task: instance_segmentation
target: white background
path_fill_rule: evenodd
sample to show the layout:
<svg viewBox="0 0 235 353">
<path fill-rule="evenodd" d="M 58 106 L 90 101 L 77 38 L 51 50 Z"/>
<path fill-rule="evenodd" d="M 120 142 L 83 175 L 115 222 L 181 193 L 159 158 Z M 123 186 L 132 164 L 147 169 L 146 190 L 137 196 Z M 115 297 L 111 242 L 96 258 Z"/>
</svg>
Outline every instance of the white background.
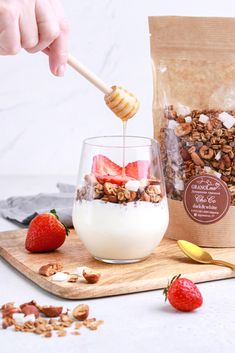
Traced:
<svg viewBox="0 0 235 353">
<path fill-rule="evenodd" d="M 75 175 L 77 171 L 82 139 L 89 136 L 121 133 L 121 122 L 105 107 L 102 94 L 69 68 L 64 78 L 54 78 L 48 70 L 47 59 L 42 53 L 31 55 L 23 52 L 14 57 L 0 57 L 0 175 Z M 133 91 L 139 98 L 141 102 L 141 111 L 129 124 L 128 130 L 129 134 L 152 136 L 151 104 L 152 100 L 152 84 L 147 15 L 231 16 L 235 16 L 235 1 L 199 0 L 195 1 L 181 0 L 136 0 L 64 0 L 63 3 L 70 22 L 71 29 L 70 50 L 80 60 L 92 70 L 102 77 L 109 84 L 120 84 Z"/>
</svg>

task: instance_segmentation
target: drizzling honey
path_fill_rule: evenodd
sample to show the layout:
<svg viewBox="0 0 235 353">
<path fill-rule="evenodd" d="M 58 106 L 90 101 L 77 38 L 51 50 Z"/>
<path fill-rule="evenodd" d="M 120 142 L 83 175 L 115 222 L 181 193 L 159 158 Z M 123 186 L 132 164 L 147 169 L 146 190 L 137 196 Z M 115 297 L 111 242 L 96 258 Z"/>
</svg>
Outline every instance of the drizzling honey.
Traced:
<svg viewBox="0 0 235 353">
<path fill-rule="evenodd" d="M 123 154 L 122 169 L 122 177 L 124 178 L 126 176 L 125 169 L 125 154 L 126 138 L 126 134 L 127 124 L 127 120 L 123 121 L 125 120 L 122 121 L 123 125 Z"/>
</svg>

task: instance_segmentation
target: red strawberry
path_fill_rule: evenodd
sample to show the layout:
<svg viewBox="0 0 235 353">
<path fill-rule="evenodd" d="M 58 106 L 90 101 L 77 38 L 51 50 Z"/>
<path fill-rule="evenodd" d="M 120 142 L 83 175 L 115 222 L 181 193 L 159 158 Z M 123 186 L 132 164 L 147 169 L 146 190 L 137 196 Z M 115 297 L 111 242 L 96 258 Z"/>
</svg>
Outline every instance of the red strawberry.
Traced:
<svg viewBox="0 0 235 353">
<path fill-rule="evenodd" d="M 166 297 L 166 301 L 168 299 L 170 303 L 174 308 L 178 310 L 187 312 L 192 311 L 198 308 L 202 305 L 203 301 L 202 295 L 197 287 L 191 280 L 184 278 L 180 278 L 180 275 L 173 277 L 168 287 L 164 289 L 164 293 Z"/>
<path fill-rule="evenodd" d="M 93 159 L 92 172 L 96 175 L 121 175 L 122 173 L 122 168 L 118 165 L 113 162 L 108 158 L 102 155 L 97 155 L 93 157 Z"/>
<path fill-rule="evenodd" d="M 129 181 L 127 180 L 132 180 L 132 178 L 127 176 L 117 175 L 96 175 L 97 180 L 102 184 L 106 182 L 108 182 L 119 185 L 123 185 Z"/>
<path fill-rule="evenodd" d="M 127 164 L 126 168 L 125 166 L 126 175 L 131 177 L 135 179 L 149 178 L 150 174 L 150 165 L 149 161 L 145 160 L 140 160 Z"/>
<path fill-rule="evenodd" d="M 51 210 L 50 213 L 41 214 L 35 217 L 30 223 L 25 242 L 25 247 L 28 251 L 33 252 L 47 252 L 52 251 L 60 247 L 64 242 L 69 232 L 68 228 L 60 222 L 55 210 Z"/>
</svg>

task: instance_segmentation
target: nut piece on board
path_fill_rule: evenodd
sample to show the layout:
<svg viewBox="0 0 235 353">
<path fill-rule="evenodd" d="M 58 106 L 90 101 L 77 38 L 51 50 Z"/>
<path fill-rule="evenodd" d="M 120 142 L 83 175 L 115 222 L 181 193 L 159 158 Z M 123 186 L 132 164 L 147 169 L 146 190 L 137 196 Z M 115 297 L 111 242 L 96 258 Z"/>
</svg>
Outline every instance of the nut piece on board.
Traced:
<svg viewBox="0 0 235 353">
<path fill-rule="evenodd" d="M 61 272 L 63 269 L 63 267 L 61 263 L 48 263 L 48 264 L 41 266 L 39 270 L 39 274 L 40 274 L 44 276 L 48 277 L 56 273 L 57 272 Z"/>
<path fill-rule="evenodd" d="M 101 276 L 102 275 L 98 272 L 96 272 L 92 270 L 84 270 L 83 272 L 83 276 L 88 283 L 90 284 L 94 284 L 98 282 Z"/>
<path fill-rule="evenodd" d="M 77 306 L 76 306 L 73 311 L 73 316 L 76 320 L 81 321 L 82 321 L 86 320 L 89 314 L 89 306 L 85 304 L 81 304 Z"/>
</svg>

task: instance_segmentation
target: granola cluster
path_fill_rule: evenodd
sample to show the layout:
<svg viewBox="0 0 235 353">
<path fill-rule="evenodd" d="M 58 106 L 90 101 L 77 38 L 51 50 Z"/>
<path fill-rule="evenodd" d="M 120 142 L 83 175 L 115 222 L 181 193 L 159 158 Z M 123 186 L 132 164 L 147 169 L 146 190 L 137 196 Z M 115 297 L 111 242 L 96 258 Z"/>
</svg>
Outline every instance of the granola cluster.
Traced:
<svg viewBox="0 0 235 353">
<path fill-rule="evenodd" d="M 125 184 L 119 185 L 109 182 L 100 183 L 96 178 L 94 174 L 90 174 L 85 176 L 84 181 L 84 185 L 80 188 L 78 188 L 77 193 L 76 200 L 82 201 L 83 200 L 90 200 L 99 199 L 105 202 L 117 203 L 121 204 L 125 204 L 129 202 L 144 201 L 156 203 L 160 202 L 162 200 L 163 196 L 160 184 L 160 180 L 154 179 L 156 178 L 137 180 L 131 180 Z"/>
<path fill-rule="evenodd" d="M 166 184 L 166 188 L 168 197 L 177 200 L 182 200 L 182 197 L 185 183 L 193 176 L 206 174 L 210 174 L 222 179 L 227 184 L 232 196 L 232 205 L 235 205 L 235 111 L 203 110 L 204 111 L 194 110 L 184 116 L 177 113 L 173 106 L 169 106 L 165 110 L 164 114 L 167 121 L 166 127 L 161 129 L 160 140 L 162 161 Z"/>
<path fill-rule="evenodd" d="M 85 304 L 80 304 L 72 310 L 67 309 L 66 312 L 63 312 L 63 307 L 47 306 L 39 306 L 33 299 L 31 302 L 22 304 L 17 308 L 13 302 L 3 304 L 0 310 L 2 314 L 2 329 L 6 329 L 9 327 L 13 327 L 18 332 L 30 332 L 47 338 L 52 337 L 54 331 L 59 338 L 67 335 L 68 331 L 66 330 L 70 329 L 70 333 L 74 335 L 81 335 L 80 328 L 83 326 L 91 330 L 97 330 L 99 326 L 104 322 L 95 318 L 88 318 L 89 314 L 89 306 Z"/>
</svg>

